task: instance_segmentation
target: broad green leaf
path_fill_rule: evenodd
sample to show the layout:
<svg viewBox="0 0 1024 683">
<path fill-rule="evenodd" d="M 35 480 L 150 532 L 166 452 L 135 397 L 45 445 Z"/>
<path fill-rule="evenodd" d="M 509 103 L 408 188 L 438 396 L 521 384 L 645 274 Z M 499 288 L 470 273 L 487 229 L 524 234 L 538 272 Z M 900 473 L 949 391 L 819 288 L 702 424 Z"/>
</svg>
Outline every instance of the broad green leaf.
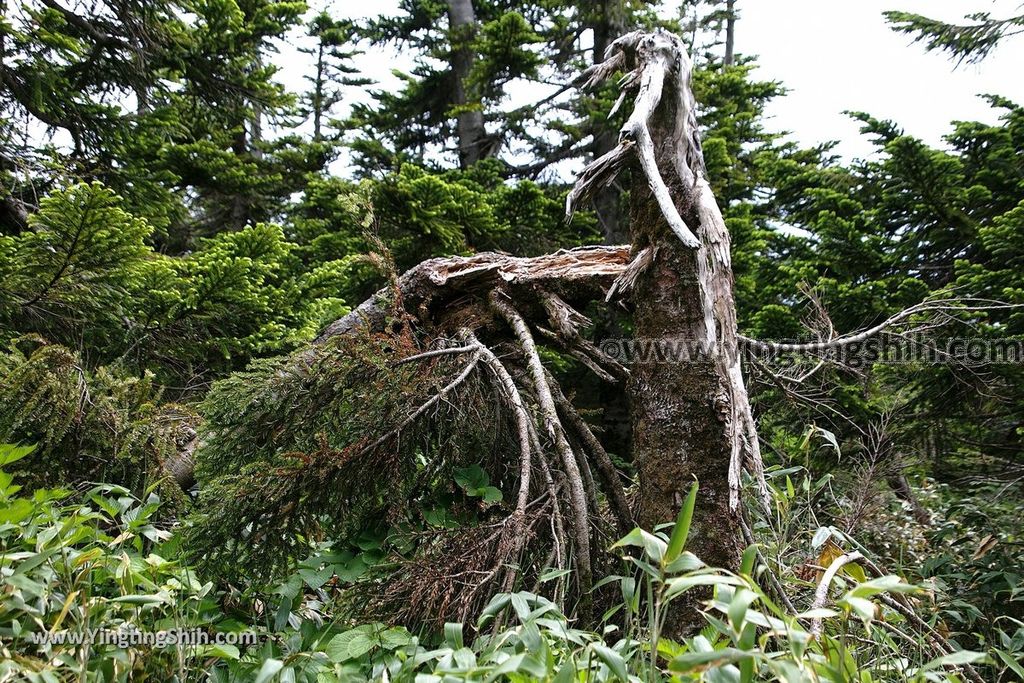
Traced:
<svg viewBox="0 0 1024 683">
<path fill-rule="evenodd" d="M 985 653 L 967 650 L 959 650 L 932 660 L 922 667 L 921 671 L 929 671 L 948 666 L 953 666 L 978 663 L 988 661 L 988 657 Z"/>
<path fill-rule="evenodd" d="M 454 649 L 459 649 L 464 647 L 463 625 L 461 623 L 449 622 L 444 624 L 444 640 L 446 644 Z"/>
<path fill-rule="evenodd" d="M 848 595 L 839 601 L 839 604 L 848 606 L 863 620 L 867 622 L 874 619 L 876 610 L 876 604 L 867 599 Z"/>
<path fill-rule="evenodd" d="M 612 672 L 620 681 L 628 681 L 627 665 L 625 659 L 617 652 L 606 646 L 594 642 L 590 647 L 597 656 Z"/>
<path fill-rule="evenodd" d="M 9 444 L 0 444 L 0 467 L 17 462 L 32 453 L 35 449 L 35 445 L 25 446 L 20 446 Z"/>
<path fill-rule="evenodd" d="M 684 673 L 701 666 L 734 663 L 747 659 L 753 658 L 753 653 L 731 648 L 724 648 L 719 650 L 686 653 L 675 658 L 671 661 L 669 667 L 673 672 Z"/>
<path fill-rule="evenodd" d="M 750 545 L 745 549 L 741 558 L 740 569 L 739 574 L 747 576 L 753 576 L 753 572 L 757 556 L 757 545 Z"/>
<path fill-rule="evenodd" d="M 683 551 L 675 560 L 665 565 L 664 569 L 667 574 L 675 574 L 691 572 L 706 566 L 703 562 L 692 553 L 688 551 Z"/>
<path fill-rule="evenodd" d="M 494 596 L 482 612 L 478 620 L 478 628 L 482 628 L 499 613 L 508 606 L 511 600 L 511 595 L 507 593 L 502 593 Z"/>
<path fill-rule="evenodd" d="M 664 600 L 668 601 L 681 594 L 697 586 L 740 586 L 744 585 L 743 581 L 735 577 L 719 574 L 700 574 L 696 575 L 686 576 L 669 579 L 666 583 L 668 587 L 664 594 Z"/>
<path fill-rule="evenodd" d="M 488 486 L 489 482 L 489 478 L 487 474 L 477 463 L 464 468 L 459 468 L 455 470 L 454 477 L 457 484 L 464 490 L 468 492 L 484 488 Z"/>
<path fill-rule="evenodd" d="M 371 651 L 376 644 L 370 636 L 371 626 L 362 626 L 336 635 L 328 644 L 325 651 L 329 659 L 333 662 L 339 663 L 359 658 Z"/>
<path fill-rule="evenodd" d="M 996 654 L 1007 666 L 1011 670 L 1024 682 L 1024 667 L 1010 653 L 1000 649 L 995 649 L 993 650 Z"/>
<path fill-rule="evenodd" d="M 920 592 L 920 588 L 911 584 L 904 582 L 900 577 L 892 575 L 886 575 L 857 585 L 846 594 L 849 596 L 864 598 L 869 598 L 880 593 L 888 592 L 903 593 Z"/>
<path fill-rule="evenodd" d="M 544 583 L 564 577 L 572 573 L 571 569 L 564 568 L 562 569 L 552 569 L 545 572 L 539 577 L 539 582 Z M 594 589 L 600 588 L 600 582 L 594 585 Z M 613 577 L 605 577 L 609 580 L 613 580 L 618 577 L 611 576 Z"/>
<path fill-rule="evenodd" d="M 655 562 L 660 563 L 665 554 L 667 547 L 666 542 L 654 535 L 639 528 L 635 528 L 631 532 L 611 546 L 612 549 L 625 546 L 630 546 L 643 548 L 645 553 L 648 558 Z"/>
<path fill-rule="evenodd" d="M 219 645 L 203 645 L 197 647 L 197 653 L 202 657 L 212 657 L 220 659 L 237 660 L 240 658 L 240 651 L 236 646 L 224 644 Z"/>
<path fill-rule="evenodd" d="M 729 604 L 728 615 L 732 624 L 737 630 L 741 629 L 747 610 L 752 603 L 758 599 L 758 595 L 752 591 L 741 587 L 736 590 Z"/>
<path fill-rule="evenodd" d="M 694 481 L 690 488 L 688 495 L 678 514 L 662 563 L 670 563 L 678 557 L 684 548 L 690 529 L 699 486 L 699 481 Z"/>
<path fill-rule="evenodd" d="M 33 508 L 31 501 L 23 498 L 17 498 L 10 503 L 0 508 L 0 524 L 7 523 L 18 524 L 32 514 Z"/>
<path fill-rule="evenodd" d="M 329 565 L 317 571 L 306 569 L 300 569 L 298 573 L 309 587 L 315 590 L 322 586 L 334 576 L 334 567 Z"/>
<path fill-rule="evenodd" d="M 386 630 L 379 634 L 379 638 L 384 649 L 391 651 L 407 646 L 413 642 L 413 637 L 405 628 L 399 627 L 394 627 Z"/>
<path fill-rule="evenodd" d="M 148 605 L 166 603 L 170 604 L 171 600 L 167 595 L 127 595 L 111 599 L 112 602 L 124 603 L 138 605 Z"/>
<path fill-rule="evenodd" d="M 502 492 L 496 488 L 491 486 L 487 486 L 477 490 L 477 495 L 483 499 L 486 503 L 494 503 L 502 501 L 503 496 Z"/>
<path fill-rule="evenodd" d="M 265 683 L 270 680 L 280 672 L 284 665 L 282 661 L 270 658 L 264 661 L 253 683 Z"/>
</svg>

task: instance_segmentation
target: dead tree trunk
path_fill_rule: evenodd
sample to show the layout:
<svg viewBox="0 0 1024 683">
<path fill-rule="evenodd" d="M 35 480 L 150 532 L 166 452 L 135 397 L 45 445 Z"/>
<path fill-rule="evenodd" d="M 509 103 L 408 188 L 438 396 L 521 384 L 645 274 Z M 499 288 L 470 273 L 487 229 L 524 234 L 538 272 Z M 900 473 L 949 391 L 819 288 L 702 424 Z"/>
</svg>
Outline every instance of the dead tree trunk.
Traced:
<svg viewBox="0 0 1024 683">
<path fill-rule="evenodd" d="M 639 473 L 638 522 L 647 529 L 674 518 L 694 477 L 701 486 L 692 534 L 692 550 L 707 563 L 725 568 L 738 566 L 742 537 L 738 511 L 741 461 L 745 457 L 760 472 L 760 455 L 755 426 L 740 368 L 729 235 L 706 176 L 690 86 L 690 63 L 681 40 L 666 32 L 649 33 L 634 32 L 614 42 L 604 63 L 591 70 L 590 84 L 621 68 L 627 69 L 623 91 L 635 90 L 635 109 L 620 133 L 620 146 L 588 167 L 568 201 L 570 206 L 593 188 L 606 184 L 625 163 L 633 164 L 631 223 L 633 262 L 615 289 L 619 295 L 630 289 L 634 305 L 634 366 L 628 387 L 633 423 L 633 458 Z M 677 626 L 688 617 L 680 613 Z"/>
<path fill-rule="evenodd" d="M 268 566 L 283 545 L 287 557 L 298 556 L 297 527 L 305 539 L 356 532 L 383 521 L 423 523 L 415 548 L 397 553 L 391 579 L 359 584 L 364 608 L 383 618 L 419 625 L 472 620 L 495 592 L 537 587 L 587 624 L 595 578 L 605 565 L 612 536 L 639 523 L 648 529 L 673 519 L 694 476 L 702 490 L 690 534 L 690 549 L 709 565 L 736 567 L 740 540 L 740 470 L 745 465 L 765 493 L 757 435 L 739 362 L 738 342 L 761 351 L 819 351 L 856 343 L 925 311 L 951 309 L 951 300 L 930 301 L 903 311 L 871 329 L 810 344 L 780 344 L 743 338 L 737 334 L 729 235 L 706 176 L 690 87 L 690 63 L 681 41 L 670 33 L 633 33 L 612 42 L 605 61 L 589 69 L 590 84 L 623 70 L 622 88 L 635 102 L 617 146 L 587 167 L 567 200 L 567 209 L 608 185 L 620 170 L 632 164 L 632 246 L 581 247 L 527 259 L 494 252 L 424 261 L 323 331 L 311 345 L 254 372 L 225 396 L 231 408 L 212 412 L 198 437 L 183 431 L 178 453 L 164 467 L 178 482 L 188 482 L 195 448 L 200 484 L 218 483 L 190 534 L 199 557 L 222 566 Z M 544 361 L 538 340 L 577 360 L 604 382 L 624 388 L 629 397 L 639 482 L 634 512 L 611 457 Z M 455 467 L 487 467 L 488 480 L 505 495 L 476 509 L 477 517 L 453 529 L 435 526 L 415 508 L 449 496 Z M 585 336 L 585 306 L 615 297 L 633 305 L 635 333 L 651 356 L 627 355 L 628 367 Z M 667 632 L 677 635 L 702 622 L 686 608 L 674 610 Z M 330 421 L 311 419 L 329 410 Z"/>
<path fill-rule="evenodd" d="M 609 558 L 604 553 L 616 531 L 630 529 L 638 520 L 648 529 L 673 519 L 694 476 L 701 480 L 700 506 L 691 531 L 692 548 L 706 563 L 729 567 L 737 564 L 740 468 L 744 455 L 757 473 L 761 460 L 739 364 L 728 234 L 705 176 L 689 86 L 690 64 L 680 41 L 669 33 L 635 33 L 611 43 L 608 60 L 590 69 L 591 82 L 625 68 L 625 89 L 635 92 L 635 106 L 616 147 L 589 166 L 569 198 L 569 206 L 609 183 L 617 171 L 635 159 L 632 247 L 583 247 L 529 259 L 494 253 L 428 260 L 397 278 L 379 294 L 327 327 L 312 346 L 282 360 L 267 387 L 255 387 L 255 405 L 281 400 L 290 407 L 309 399 L 311 378 L 335 375 L 376 385 L 387 371 L 339 353 L 346 341 L 381 342 L 399 356 L 388 367 L 405 369 L 406 386 L 382 403 L 365 400 L 367 414 L 354 413 L 343 442 L 319 442 L 312 453 L 304 432 L 270 435 L 266 447 L 252 434 L 267 426 L 240 407 L 207 426 L 204 450 L 235 454 L 234 434 L 258 449 L 244 458 L 253 478 L 264 476 L 251 465 L 261 457 L 281 472 L 271 496 L 254 481 L 235 482 L 237 494 L 215 502 L 224 514 L 210 514 L 206 533 L 214 553 L 263 553 L 238 539 L 236 529 L 276 528 L 296 516 L 322 523 L 325 515 L 345 516 L 344 525 L 358 529 L 373 502 L 373 519 L 402 517 L 409 503 L 391 479 L 366 478 L 384 464 L 414 481 L 418 475 L 417 433 L 446 424 L 463 433 L 477 412 L 463 409 L 470 396 L 492 395 L 503 418 L 490 427 L 503 445 L 490 457 L 490 478 L 511 494 L 487 513 L 490 521 L 454 532 L 434 531 L 415 557 L 400 559 L 408 580 L 392 582 L 375 604 L 412 620 L 464 620 L 473 617 L 493 592 L 536 583 L 547 569 L 574 569 L 550 588 L 555 599 L 588 621 L 595 575 Z M 538 339 L 575 358 L 604 382 L 624 387 L 631 403 L 635 463 L 641 476 L 636 508 L 632 511 L 611 457 L 543 362 Z M 688 344 L 693 355 L 684 362 L 641 363 L 625 368 L 582 334 L 591 322 L 579 311 L 590 302 L 615 296 L 634 301 L 636 334 L 660 344 Z M 333 381 L 314 411 L 322 411 L 347 386 Z M 670 629 L 678 634 L 693 616 L 681 609 Z M 302 454 L 301 464 L 275 463 L 279 453 Z M 340 497 L 328 511 L 315 507 L 327 493 Z M 360 384 L 360 397 L 374 393 Z"/>
</svg>

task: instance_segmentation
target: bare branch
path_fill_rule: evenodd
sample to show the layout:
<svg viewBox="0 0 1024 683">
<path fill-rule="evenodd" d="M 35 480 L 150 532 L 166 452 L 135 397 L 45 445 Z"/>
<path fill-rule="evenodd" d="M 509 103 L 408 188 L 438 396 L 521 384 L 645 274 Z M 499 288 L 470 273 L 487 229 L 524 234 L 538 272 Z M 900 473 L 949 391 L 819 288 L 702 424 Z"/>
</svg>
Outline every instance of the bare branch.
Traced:
<svg viewBox="0 0 1024 683">
<path fill-rule="evenodd" d="M 859 332 L 840 336 L 820 342 L 798 343 L 782 343 L 758 340 L 740 335 L 739 339 L 743 343 L 759 350 L 767 352 L 810 352 L 837 349 L 864 341 L 901 322 L 917 314 L 946 311 L 963 312 L 991 310 L 996 309 L 1024 307 L 1024 304 L 1013 304 L 977 299 L 939 299 L 930 301 L 924 301 L 909 307 L 891 316 L 881 323 Z"/>
<path fill-rule="evenodd" d="M 811 609 L 816 610 L 824 608 L 827 599 L 830 586 L 839 570 L 847 564 L 863 559 L 863 555 L 858 551 L 854 551 L 835 558 L 825 572 L 816 590 Z M 820 638 L 822 631 L 822 618 L 818 616 L 812 619 L 810 633 L 813 638 Z"/>
<path fill-rule="evenodd" d="M 477 349 L 469 362 L 459 375 L 424 403 L 399 425 L 386 433 L 370 444 L 361 449 L 359 455 L 371 452 L 382 445 L 395 436 L 408 426 L 413 423 L 433 406 L 445 398 L 456 388 L 465 381 L 476 367 L 481 357 L 480 349 Z"/>
<path fill-rule="evenodd" d="M 467 353 L 475 351 L 480 348 L 476 345 L 471 345 L 467 346 L 436 349 L 406 357 L 396 360 L 390 364 L 394 367 L 416 361 L 423 360 L 440 356 Z"/>
<path fill-rule="evenodd" d="M 576 544 L 576 554 L 580 588 L 581 608 L 586 612 L 589 608 L 590 597 L 589 593 L 592 582 L 589 529 L 589 518 L 585 488 L 575 455 L 560 423 L 551 390 L 546 380 L 544 368 L 527 325 L 521 316 L 498 290 L 492 290 L 490 297 L 491 306 L 509 325 L 515 334 L 530 370 L 546 430 L 561 457 L 562 465 L 569 484 L 570 501 L 573 512 L 573 537 Z"/>
</svg>

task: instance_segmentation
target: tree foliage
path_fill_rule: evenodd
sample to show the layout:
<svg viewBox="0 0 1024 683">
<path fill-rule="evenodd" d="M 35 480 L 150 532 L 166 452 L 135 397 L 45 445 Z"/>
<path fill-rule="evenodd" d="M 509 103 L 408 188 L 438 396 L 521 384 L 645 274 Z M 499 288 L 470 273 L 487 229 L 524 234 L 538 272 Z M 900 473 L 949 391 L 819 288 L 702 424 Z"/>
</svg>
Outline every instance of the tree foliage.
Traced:
<svg viewBox="0 0 1024 683">
<path fill-rule="evenodd" d="M 600 157 L 616 145 L 615 88 L 576 93 L 568 84 L 626 30 L 662 26 L 682 31 L 692 46 L 704 159 L 729 230 L 741 333 L 757 341 L 822 341 L 875 325 L 920 302 L 964 301 L 909 318 L 881 340 L 940 349 L 955 339 L 1024 344 L 1024 108 L 1004 97 L 988 95 L 997 122 L 956 121 L 938 147 L 869 112 L 850 113 L 876 147 L 868 160 L 843 160 L 829 143 L 808 150 L 784 139 L 764 113 L 785 85 L 759 79 L 756 59 L 740 51 L 726 64 L 721 44 L 730 16 L 727 2 L 594 2 L 474 0 L 472 22 L 453 27 L 451 2 L 403 0 L 394 15 L 358 20 L 284 0 L 28 1 L 5 4 L 0 32 L 0 441 L 36 447 L 7 468 L 36 497 L 18 496 L 0 470 L 2 573 L 26 600 L 14 610 L 10 590 L 0 603 L 27 628 L 81 617 L 62 576 L 11 553 L 45 552 L 57 538 L 71 549 L 69 572 L 92 571 L 105 616 L 152 625 L 112 600 L 135 594 L 119 581 L 107 545 L 129 530 L 131 570 L 153 593 L 177 580 L 192 619 L 211 607 L 190 578 L 149 555 L 150 491 L 164 499 L 160 520 L 184 522 L 172 554 L 245 592 L 280 636 L 260 656 L 207 653 L 213 670 L 254 678 L 268 662 L 308 656 L 339 676 L 400 672 L 452 676 L 460 657 L 490 676 L 514 660 L 524 676 L 649 674 L 650 601 L 636 587 L 670 590 L 655 559 L 631 555 L 621 575 L 611 554 L 617 489 L 628 502 L 637 496 L 622 388 L 593 373 L 583 349 L 632 333 L 627 305 L 569 287 L 566 305 L 581 303 L 573 346 L 560 341 L 555 317 L 533 327 L 544 366 L 586 429 L 570 437 L 576 451 L 606 450 L 614 488 L 591 471 L 594 535 L 602 541 L 594 600 L 628 636 L 617 641 L 572 627 L 571 580 L 545 556 L 558 532 L 542 471 L 524 525 L 509 533 L 500 523 L 514 510 L 520 446 L 503 385 L 482 365 L 432 410 L 407 424 L 406 419 L 467 368 L 465 354 L 395 363 L 451 339 L 465 322 L 484 323 L 481 338 L 507 326 L 468 285 L 436 307 L 410 315 L 396 295 L 397 277 L 427 258 L 493 252 L 533 256 L 625 238 L 630 194 L 615 184 L 569 224 L 562 219 L 572 162 Z M 795 610 L 778 609 L 778 589 L 756 593 L 775 574 L 809 607 L 819 567 L 834 559 L 819 526 L 836 547 L 860 551 L 934 591 L 934 601 L 912 605 L 963 647 L 994 646 L 989 672 L 1012 671 L 1021 652 L 1019 532 L 1009 523 L 1020 498 L 1024 393 L 1020 363 L 888 362 L 863 346 L 858 356 L 748 357 L 776 520 L 753 517 L 761 573 L 693 572 L 720 581 L 703 639 L 663 645 L 661 668 L 696 679 L 809 667 L 821 678 L 875 662 L 852 626 L 883 643 L 913 621 L 890 602 L 867 596 L 886 617 L 878 622 L 855 590 L 871 581 L 847 571 L 835 578 L 850 584 L 812 645 Z M 458 587 L 491 571 L 494 564 L 521 572 L 484 615 L 506 614 L 494 640 L 431 642 L 392 626 L 289 630 L 315 603 L 336 615 L 438 627 L 442 613 L 475 619 L 491 598 L 483 592 L 452 603 Z M 892 26 L 959 61 L 978 62 L 1021 29 L 1021 18 L 974 14 L 961 26 L 889 11 Z M 412 57 L 397 91 L 374 85 L 355 67 L 357 55 L 394 49 Z M 315 342 L 323 328 L 369 300 L 384 312 L 382 328 Z M 87 512 L 44 489 L 100 481 L 126 487 L 93 491 Z M 290 92 L 278 71 L 292 40 L 306 61 L 302 84 Z M 195 460 L 199 493 L 182 490 L 172 469 L 184 455 Z M 761 651 L 749 636 L 784 620 L 789 638 Z M 898 679 L 927 678 L 929 635 Z M 517 387 L 530 375 L 507 344 L 498 348 Z M 476 126 L 477 160 L 459 154 L 466 121 Z M 538 287 L 523 295 L 530 314 L 548 315 Z M 649 554 L 665 541 L 652 531 L 630 537 Z M 501 555 L 512 536 L 526 539 L 520 557 Z M 372 87 L 370 101 L 352 104 L 354 89 Z M 158 657 L 149 671 L 167 674 L 171 662 Z M 360 650 L 368 634 L 382 634 L 382 644 Z M 81 538 L 64 537 L 74 517 Z M 908 342 L 905 328 L 928 332 Z"/>
<path fill-rule="evenodd" d="M 915 42 L 924 42 L 927 50 L 937 50 L 949 53 L 950 58 L 958 62 L 976 63 L 986 58 L 1004 38 L 1020 34 L 1024 25 L 1024 15 L 1001 18 L 993 18 L 989 12 L 979 12 L 967 15 L 963 24 L 947 23 L 918 14 L 901 11 L 886 11 L 885 15 L 895 31 L 914 36 Z"/>
</svg>

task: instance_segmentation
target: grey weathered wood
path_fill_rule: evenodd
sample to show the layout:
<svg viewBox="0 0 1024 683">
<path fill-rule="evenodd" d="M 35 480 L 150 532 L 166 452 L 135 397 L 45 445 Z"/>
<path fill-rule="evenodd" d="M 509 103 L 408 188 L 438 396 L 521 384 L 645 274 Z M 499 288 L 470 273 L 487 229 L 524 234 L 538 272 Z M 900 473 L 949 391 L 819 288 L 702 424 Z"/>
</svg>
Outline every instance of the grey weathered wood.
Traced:
<svg viewBox="0 0 1024 683">
<path fill-rule="evenodd" d="M 674 519 L 687 489 L 696 476 L 701 486 L 690 542 L 693 551 L 711 565 L 729 567 L 738 565 L 742 538 L 739 514 L 740 469 L 744 459 L 758 478 L 761 473 L 761 453 L 740 365 L 730 248 L 730 237 L 706 175 L 690 86 L 691 64 L 681 40 L 668 32 L 631 33 L 614 42 L 606 64 L 594 68 L 589 80 L 612 74 L 618 67 L 629 69 L 621 82 L 634 99 L 634 109 L 622 131 L 623 140 L 634 143 L 630 220 L 635 264 L 627 270 L 634 310 L 634 336 L 690 353 L 688 358 L 635 363 L 628 386 L 633 426 L 633 455 L 640 481 L 636 519 L 645 529 Z M 588 183 L 605 182 L 624 165 L 620 158 L 585 171 L 568 204 L 588 194 Z M 686 607 L 675 613 L 670 630 L 681 631 L 695 623 Z"/>
</svg>

